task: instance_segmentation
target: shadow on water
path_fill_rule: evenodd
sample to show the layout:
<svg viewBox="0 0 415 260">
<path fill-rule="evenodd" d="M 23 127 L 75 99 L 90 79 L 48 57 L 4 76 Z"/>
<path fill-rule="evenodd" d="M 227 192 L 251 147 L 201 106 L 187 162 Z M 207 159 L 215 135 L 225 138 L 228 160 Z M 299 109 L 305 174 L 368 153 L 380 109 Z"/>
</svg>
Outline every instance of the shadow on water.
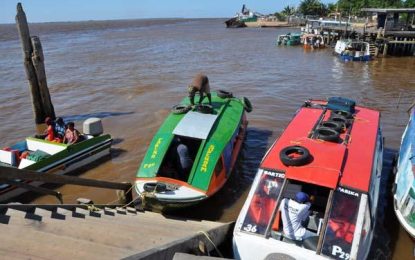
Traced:
<svg viewBox="0 0 415 260">
<path fill-rule="evenodd" d="M 272 131 L 255 128 L 248 128 L 246 138 L 232 172 L 230 178 L 220 191 L 210 198 L 196 205 L 189 207 L 165 213 L 167 216 L 195 219 L 201 219 L 213 221 L 235 221 L 240 210 L 241 204 L 236 203 L 250 187 L 262 158 L 266 152 L 268 147 L 268 140 L 272 134 Z M 235 207 L 235 204 L 240 206 L 238 209 L 229 210 L 230 208 Z M 234 215 L 229 216 L 232 211 Z"/>
<path fill-rule="evenodd" d="M 375 224 L 375 230 L 371 250 L 369 253 L 368 259 L 377 259 L 381 260 L 386 259 L 391 259 L 395 244 L 391 241 L 397 241 L 397 238 L 399 229 L 396 228 L 399 224 L 394 214 L 393 205 L 391 188 L 394 181 L 394 177 L 393 168 L 394 168 L 397 151 L 389 148 L 384 148 L 383 164 L 381 178 L 381 183 L 379 193 L 379 200 L 378 204 L 377 221 Z"/>
<path fill-rule="evenodd" d="M 95 113 L 87 113 L 89 114 L 76 115 L 62 116 L 65 122 L 74 121 L 80 121 L 85 120 L 92 117 L 102 118 L 118 116 L 127 115 L 133 114 L 135 112 L 97 112 Z"/>
</svg>

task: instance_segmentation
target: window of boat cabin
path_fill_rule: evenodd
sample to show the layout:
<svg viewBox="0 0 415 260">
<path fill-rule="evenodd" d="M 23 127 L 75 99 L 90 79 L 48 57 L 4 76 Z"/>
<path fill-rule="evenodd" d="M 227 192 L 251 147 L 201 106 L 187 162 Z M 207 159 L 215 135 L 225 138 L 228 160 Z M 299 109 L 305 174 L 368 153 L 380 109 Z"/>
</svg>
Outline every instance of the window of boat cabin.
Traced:
<svg viewBox="0 0 415 260">
<path fill-rule="evenodd" d="M 264 235 L 272 214 L 276 206 L 277 199 L 284 181 L 285 173 L 263 169 L 259 169 L 258 173 L 253 185 L 257 185 L 250 202 L 249 207 L 241 228 L 242 231 L 253 233 L 260 235 Z"/>
<path fill-rule="evenodd" d="M 345 188 L 339 187 L 334 193 L 332 205 L 325 233 L 322 250 L 322 254 L 337 259 L 349 259 L 358 215 L 359 207 L 359 203 L 362 195 L 359 193 Z M 367 220 L 370 226 L 370 216 Z"/>
</svg>

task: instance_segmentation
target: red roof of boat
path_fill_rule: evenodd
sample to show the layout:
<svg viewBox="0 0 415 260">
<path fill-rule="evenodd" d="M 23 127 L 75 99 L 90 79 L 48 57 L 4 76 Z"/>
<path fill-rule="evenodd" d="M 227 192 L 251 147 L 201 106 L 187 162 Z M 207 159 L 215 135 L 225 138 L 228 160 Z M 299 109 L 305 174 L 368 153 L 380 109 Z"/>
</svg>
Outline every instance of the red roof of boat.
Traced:
<svg viewBox="0 0 415 260">
<path fill-rule="evenodd" d="M 379 126 L 380 113 L 377 111 L 357 106 L 352 126 L 348 143 L 337 143 L 308 138 L 309 134 L 323 113 L 323 109 L 319 108 L 302 107 L 297 113 L 279 138 L 274 144 L 262 162 L 261 167 L 271 169 L 285 171 L 286 178 L 292 179 L 327 187 L 334 189 L 339 185 L 366 192 L 368 191 L 376 147 L 376 143 Z M 281 150 L 288 146 L 299 145 L 307 148 L 312 156 L 312 161 L 306 165 L 300 166 L 286 166 L 281 162 L 279 154 Z M 326 113 L 325 118 L 328 119 L 330 113 Z M 345 139 L 345 132 L 340 137 Z"/>
</svg>

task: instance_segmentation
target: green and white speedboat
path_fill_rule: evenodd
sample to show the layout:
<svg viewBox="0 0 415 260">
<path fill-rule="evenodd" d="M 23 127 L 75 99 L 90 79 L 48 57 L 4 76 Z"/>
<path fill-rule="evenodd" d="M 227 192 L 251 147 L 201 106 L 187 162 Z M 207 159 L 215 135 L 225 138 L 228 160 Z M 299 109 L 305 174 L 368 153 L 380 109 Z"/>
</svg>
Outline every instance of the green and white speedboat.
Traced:
<svg viewBox="0 0 415 260">
<path fill-rule="evenodd" d="M 184 98 L 180 105 L 175 106 L 153 138 L 146 153 L 136 176 L 136 191 L 143 199 L 144 206 L 150 209 L 161 210 L 188 206 L 199 202 L 215 194 L 225 183 L 229 177 L 236 160 L 246 133 L 247 123 L 245 111 L 250 112 L 252 108 L 249 100 L 245 97 L 241 99 L 233 97 L 232 93 L 224 91 L 212 92 L 212 106 L 202 104 L 192 108 L 188 98 Z M 187 171 L 182 168 L 179 153 L 178 145 L 186 146 L 187 158 L 191 163 Z"/>
<path fill-rule="evenodd" d="M 0 150 L 0 166 L 11 167 L 39 172 L 40 173 L 44 172 L 58 174 L 62 175 L 75 170 L 109 154 L 112 141 L 110 134 L 103 134 L 101 120 L 97 118 L 88 118 L 83 125 L 83 130 L 82 141 L 71 145 L 49 141 L 32 137 L 28 137 L 23 141 L 19 142 L 12 146 Z M 25 189 L 16 187 L 11 185 L 0 182 L 0 201 L 5 201 L 20 195 L 26 191 Z M 38 186 L 44 183 L 33 181 L 24 181 L 31 184 L 29 185 Z"/>
</svg>

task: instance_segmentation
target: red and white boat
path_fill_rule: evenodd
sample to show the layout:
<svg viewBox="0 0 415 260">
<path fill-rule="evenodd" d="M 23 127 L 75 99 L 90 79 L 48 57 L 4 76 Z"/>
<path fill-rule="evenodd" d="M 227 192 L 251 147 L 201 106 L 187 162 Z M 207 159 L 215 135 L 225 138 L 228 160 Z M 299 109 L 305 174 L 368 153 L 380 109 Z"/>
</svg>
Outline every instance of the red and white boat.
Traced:
<svg viewBox="0 0 415 260">
<path fill-rule="evenodd" d="M 234 255 L 236 259 L 294 259 L 366 259 L 370 250 L 376 221 L 383 153 L 383 140 L 380 127 L 380 112 L 356 105 L 354 101 L 344 98 L 334 97 L 324 101 L 307 101 L 297 112 L 278 140 L 276 140 L 262 160 L 248 196 L 235 225 L 233 243 Z M 313 198 L 310 210 L 310 215 L 306 229 L 315 234 L 303 240 L 292 240 L 284 233 L 280 205 L 283 198 L 293 199 L 298 191 L 305 192 Z"/>
</svg>

